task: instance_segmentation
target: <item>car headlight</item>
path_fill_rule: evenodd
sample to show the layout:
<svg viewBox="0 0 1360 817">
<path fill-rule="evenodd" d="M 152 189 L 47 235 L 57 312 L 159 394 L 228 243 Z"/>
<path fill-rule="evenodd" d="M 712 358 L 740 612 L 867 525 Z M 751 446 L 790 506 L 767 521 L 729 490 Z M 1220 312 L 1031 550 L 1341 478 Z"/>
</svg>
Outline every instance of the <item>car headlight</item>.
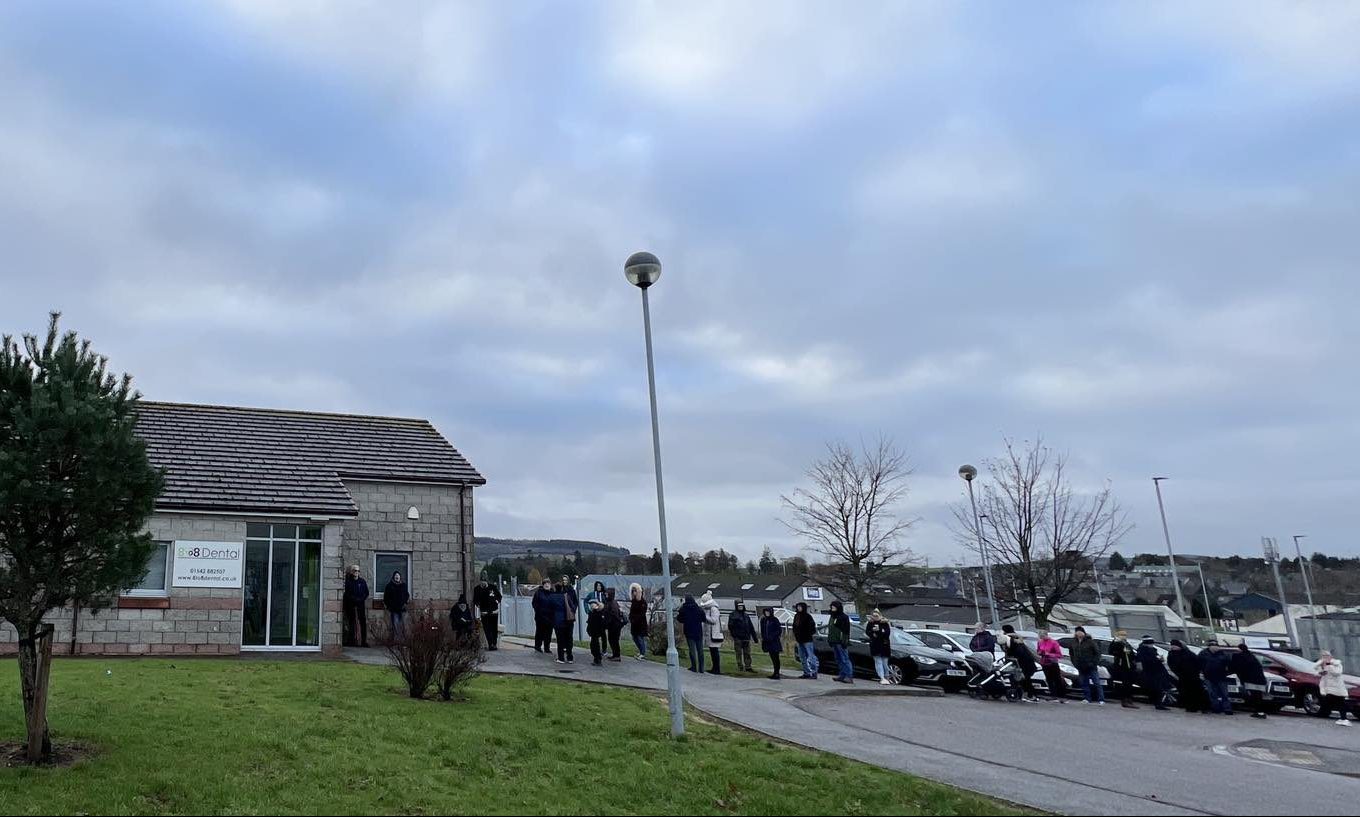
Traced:
<svg viewBox="0 0 1360 817">
<path fill-rule="evenodd" d="M 915 659 L 918 664 L 924 666 L 931 666 L 939 663 L 937 660 L 929 657 L 920 657 Z"/>
</svg>

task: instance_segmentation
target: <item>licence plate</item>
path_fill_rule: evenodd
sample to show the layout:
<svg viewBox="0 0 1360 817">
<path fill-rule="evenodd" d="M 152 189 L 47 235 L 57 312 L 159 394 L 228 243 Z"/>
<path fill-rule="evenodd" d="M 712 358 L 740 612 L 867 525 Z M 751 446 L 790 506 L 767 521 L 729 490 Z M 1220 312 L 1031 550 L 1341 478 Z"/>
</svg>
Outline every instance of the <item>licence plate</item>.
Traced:
<svg viewBox="0 0 1360 817">
<path fill-rule="evenodd" d="M 966 670 L 954 669 L 948 669 L 946 673 L 949 676 L 958 676 L 960 677 L 965 676 L 968 674 Z"/>
</svg>

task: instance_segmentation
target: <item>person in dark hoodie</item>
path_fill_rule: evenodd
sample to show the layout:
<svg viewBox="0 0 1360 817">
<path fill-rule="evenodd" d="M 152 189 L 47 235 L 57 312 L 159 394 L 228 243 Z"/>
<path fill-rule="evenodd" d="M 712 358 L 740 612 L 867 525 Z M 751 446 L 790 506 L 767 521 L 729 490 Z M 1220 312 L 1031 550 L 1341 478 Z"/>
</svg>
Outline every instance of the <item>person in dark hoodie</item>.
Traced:
<svg viewBox="0 0 1360 817">
<path fill-rule="evenodd" d="M 620 636 L 628 618 L 623 612 L 617 600 L 615 588 L 611 587 L 606 590 L 603 605 L 603 611 L 610 652 L 609 660 L 615 662 L 621 661 L 621 651 Z"/>
<path fill-rule="evenodd" d="M 1268 688 L 1264 670 L 1258 658 L 1253 654 L 1245 643 L 1241 643 L 1230 658 L 1230 668 L 1237 677 L 1247 703 L 1253 710 L 1251 717 L 1258 719 L 1267 719 L 1265 697 Z"/>
<path fill-rule="evenodd" d="M 757 636 L 755 624 L 751 621 L 743 602 L 738 601 L 735 605 L 734 612 L 728 617 L 728 625 L 729 633 L 733 639 L 737 668 L 746 672 L 753 672 L 751 653 L 751 643 Z"/>
<path fill-rule="evenodd" d="M 1014 661 L 1019 671 L 1018 683 L 1023 693 L 1025 701 L 1033 703 L 1040 702 L 1035 693 L 1033 681 L 1033 675 L 1040 671 L 1033 653 L 1020 635 L 1011 630 L 1003 635 L 1003 643 L 1005 655 Z"/>
<path fill-rule="evenodd" d="M 360 646 L 368 649 L 367 604 L 370 593 L 366 580 L 362 577 L 359 566 L 355 564 L 350 566 L 346 574 L 342 604 L 344 620 L 344 642 L 346 646 Z"/>
<path fill-rule="evenodd" d="M 705 639 L 704 634 L 706 623 L 705 615 L 692 595 L 686 595 L 675 619 L 681 624 L 689 655 L 691 672 L 705 672 Z"/>
<path fill-rule="evenodd" d="M 383 603 L 389 614 L 389 626 L 394 637 L 402 631 L 405 611 L 410 598 L 409 590 L 400 572 L 394 572 L 389 582 L 385 585 Z"/>
<path fill-rule="evenodd" d="M 1227 688 L 1227 679 L 1231 672 L 1231 657 L 1226 651 L 1220 650 L 1217 640 L 1211 640 L 1198 657 L 1201 673 L 1204 679 L 1204 685 L 1210 701 L 1210 708 L 1213 713 L 1231 715 L 1233 711 Z"/>
<path fill-rule="evenodd" d="M 781 680 L 781 664 L 780 660 L 783 650 L 783 624 L 774 616 L 774 608 L 766 608 L 760 620 L 761 649 L 768 654 L 772 663 L 773 671 L 769 679 L 776 680 Z"/>
<path fill-rule="evenodd" d="M 637 650 L 637 658 L 644 661 L 648 654 L 648 639 L 650 623 L 649 618 L 649 608 L 645 594 L 641 584 L 633 583 L 630 588 L 629 628 L 632 639 Z"/>
<path fill-rule="evenodd" d="M 864 630 L 869 643 L 871 656 L 874 662 L 880 685 L 892 685 L 889 673 L 891 654 L 891 628 L 878 609 L 874 609 L 870 615 L 870 620 Z"/>
<path fill-rule="evenodd" d="M 1174 674 L 1178 700 L 1187 713 L 1208 713 L 1209 706 L 1204 684 L 1200 676 L 1200 669 L 1197 657 L 1178 638 L 1170 641 L 1167 661 L 1168 669 Z"/>
<path fill-rule="evenodd" d="M 587 605 L 586 632 L 590 639 L 590 648 L 593 666 L 602 666 L 602 661 L 608 630 L 603 603 L 598 600 L 590 600 Z"/>
<path fill-rule="evenodd" d="M 792 625 L 796 655 L 802 666 L 802 679 L 817 680 L 819 666 L 814 647 L 814 640 L 816 632 L 816 623 L 808 611 L 807 603 L 799 602 L 795 605 L 795 613 Z"/>
<path fill-rule="evenodd" d="M 844 613 L 842 604 L 838 601 L 832 601 L 829 608 L 829 619 L 827 629 L 827 640 L 832 649 L 838 668 L 837 676 L 832 680 L 853 685 L 853 667 L 849 653 L 851 625 L 849 617 Z"/>
<path fill-rule="evenodd" d="M 478 584 L 473 593 L 473 604 L 479 613 L 482 626 L 482 631 L 486 639 L 488 651 L 495 651 L 497 647 L 497 641 L 499 633 L 499 610 L 502 600 L 502 594 L 496 583 L 483 581 Z"/>
<path fill-rule="evenodd" d="M 558 643 L 556 662 L 562 664 L 574 663 L 574 639 L 573 634 L 578 610 L 575 592 L 569 585 L 558 584 L 554 587 L 550 600 L 553 617 L 553 627 Z"/>
<path fill-rule="evenodd" d="M 1154 639 L 1149 636 L 1144 638 L 1136 652 L 1136 657 L 1141 668 L 1141 681 L 1150 701 L 1158 711 L 1166 711 L 1165 698 L 1170 682 L 1168 672 L 1154 643 Z"/>
<path fill-rule="evenodd" d="M 551 600 L 553 587 L 550 580 L 544 579 L 533 595 L 531 604 L 534 614 L 535 630 L 534 649 L 536 653 L 546 654 L 550 653 L 553 633 L 553 612 Z"/>
<path fill-rule="evenodd" d="M 1113 658 L 1112 681 L 1117 682 L 1122 692 L 1121 707 L 1126 708 L 1139 708 L 1134 701 L 1134 687 L 1137 676 L 1136 665 L 1136 652 L 1128 640 L 1127 631 L 1119 630 L 1109 649 L 1109 655 Z"/>
<path fill-rule="evenodd" d="M 467 600 L 465 595 L 461 594 L 450 611 L 450 620 L 455 637 L 461 641 L 471 641 L 475 636 L 475 621 L 473 611 Z"/>
</svg>

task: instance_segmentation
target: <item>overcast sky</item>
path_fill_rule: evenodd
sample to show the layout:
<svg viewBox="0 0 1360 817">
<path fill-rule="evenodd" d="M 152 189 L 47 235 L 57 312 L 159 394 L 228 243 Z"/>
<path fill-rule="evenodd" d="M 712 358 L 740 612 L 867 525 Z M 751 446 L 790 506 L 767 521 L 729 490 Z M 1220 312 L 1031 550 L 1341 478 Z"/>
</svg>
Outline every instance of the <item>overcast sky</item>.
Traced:
<svg viewBox="0 0 1360 817">
<path fill-rule="evenodd" d="M 1350 2 L 985 4 L 916 2 L 422 3 L 227 2 L 90 4 L 12 0 L 0 7 L 0 330 L 39 331 L 52 308 L 156 399 L 429 417 L 489 478 L 476 500 L 480 535 L 595 538 L 649 553 L 657 533 L 639 304 L 620 267 L 634 249 L 657 252 L 666 270 L 652 297 L 672 547 L 682 551 L 722 546 L 750 558 L 765 542 L 792 553 L 777 503 L 828 439 L 893 435 L 916 469 L 908 512 L 923 520 L 906 543 L 938 564 L 961 555 L 944 523 L 962 488 L 956 466 L 997 454 L 1003 437 L 1042 435 L 1069 454 L 1082 485 L 1110 479 L 1136 524 L 1123 552 L 1163 549 L 1151 476 L 1164 474 L 1171 529 L 1181 552 L 1258 553 L 1260 536 L 1307 533 L 1318 550 L 1360 554 L 1360 4 Z"/>
</svg>

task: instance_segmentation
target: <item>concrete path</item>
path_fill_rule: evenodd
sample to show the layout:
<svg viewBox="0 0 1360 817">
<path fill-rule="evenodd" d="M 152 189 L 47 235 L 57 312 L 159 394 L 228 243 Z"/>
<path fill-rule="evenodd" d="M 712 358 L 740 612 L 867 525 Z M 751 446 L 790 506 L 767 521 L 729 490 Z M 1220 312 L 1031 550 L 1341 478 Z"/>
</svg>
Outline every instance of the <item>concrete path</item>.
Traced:
<svg viewBox="0 0 1360 817">
<path fill-rule="evenodd" d="M 863 680 L 848 688 L 827 680 L 804 681 L 788 676 L 782 681 L 701 675 L 681 672 L 686 702 L 711 716 L 790 742 L 1057 813 L 1081 814 L 1354 814 L 1360 798 L 1360 780 L 1322 771 L 1347 768 L 1344 757 L 1360 758 L 1360 728 L 1343 729 L 1317 719 L 1276 717 L 1262 723 L 1246 717 L 1201 716 L 1070 704 L 983 702 L 930 689 L 882 687 Z M 665 667 L 628 658 L 596 669 L 579 649 L 575 665 L 559 665 L 513 637 L 488 656 L 487 673 L 529 675 L 658 691 L 665 690 Z M 350 651 L 350 658 L 366 663 L 387 663 L 377 651 Z M 1320 748 L 1311 754 L 1299 746 Z"/>
</svg>

